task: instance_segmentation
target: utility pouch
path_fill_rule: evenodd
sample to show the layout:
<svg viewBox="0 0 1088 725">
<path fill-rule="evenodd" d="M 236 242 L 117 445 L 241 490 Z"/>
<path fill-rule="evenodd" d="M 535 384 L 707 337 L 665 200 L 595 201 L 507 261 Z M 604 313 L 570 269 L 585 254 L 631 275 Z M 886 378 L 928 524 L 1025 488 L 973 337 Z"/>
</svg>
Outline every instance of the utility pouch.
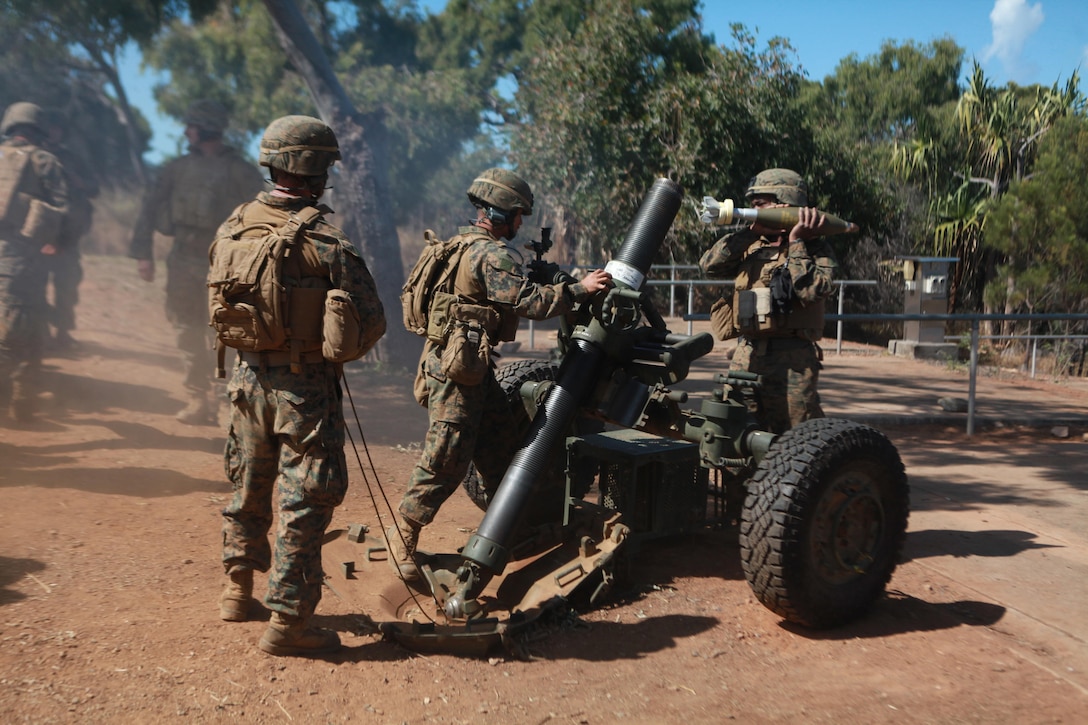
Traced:
<svg viewBox="0 0 1088 725">
<path fill-rule="evenodd" d="M 735 328 L 742 334 L 751 334 L 762 331 L 767 331 L 775 329 L 774 319 L 772 315 L 771 290 L 766 287 L 760 287 L 748 290 L 737 290 L 734 297 L 735 319 Z"/>
<path fill-rule="evenodd" d="M 417 403 L 423 407 L 428 407 L 429 395 L 429 390 L 427 382 L 427 377 L 422 367 L 419 368 L 413 384 L 413 396 Z"/>
<path fill-rule="evenodd" d="M 725 341 L 737 337 L 739 333 L 734 320 L 734 312 L 732 303 L 723 297 L 718 299 L 712 306 L 710 312 L 710 319 L 713 334 L 720 340 Z"/>
<path fill-rule="evenodd" d="M 56 244 L 59 240 L 61 228 L 64 218 L 64 213 L 57 208 L 38 199 L 30 199 L 26 217 L 21 230 L 21 234 L 38 245 Z"/>
<path fill-rule="evenodd" d="M 357 311 L 346 291 L 339 289 L 331 289 L 326 292 L 323 317 L 322 354 L 326 360 L 336 363 L 348 362 L 357 359 L 365 354 L 362 343 L 362 324 Z"/>
<path fill-rule="evenodd" d="M 258 309 L 252 304 L 239 302 L 232 305 L 217 306 L 212 310 L 211 325 L 224 345 L 237 349 L 249 351 L 257 351 L 271 349 L 283 340 L 274 339 L 266 327 Z"/>
<path fill-rule="evenodd" d="M 434 291 L 431 303 L 427 317 L 426 338 L 432 342 L 441 345 L 445 343 L 449 332 L 449 326 L 451 322 L 451 308 L 457 304 L 457 299 L 455 295 L 440 291 Z"/>
<path fill-rule="evenodd" d="M 484 379 L 491 366 L 491 348 L 485 329 L 477 322 L 463 322 L 458 320 L 452 322 L 448 338 L 442 353 L 440 371 L 455 383 L 472 386 L 480 384 Z"/>
</svg>

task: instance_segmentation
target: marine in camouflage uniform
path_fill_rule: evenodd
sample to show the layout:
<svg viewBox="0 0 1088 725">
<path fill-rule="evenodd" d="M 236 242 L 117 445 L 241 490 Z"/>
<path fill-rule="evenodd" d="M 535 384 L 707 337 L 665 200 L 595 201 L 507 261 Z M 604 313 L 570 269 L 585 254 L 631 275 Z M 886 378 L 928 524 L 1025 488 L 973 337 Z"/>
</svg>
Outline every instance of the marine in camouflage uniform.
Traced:
<svg viewBox="0 0 1088 725">
<path fill-rule="evenodd" d="M 729 322 L 715 331 L 722 340 L 740 334 L 730 370 L 761 374 L 764 385 L 749 406 L 763 428 L 779 434 L 808 419 L 824 417 L 817 388 L 822 353 L 817 344 L 823 333 L 825 300 L 833 294 L 832 280 L 838 266 L 829 243 L 817 236 L 823 219 L 817 210 L 807 208 L 807 186 L 801 176 L 787 169 L 767 169 L 753 178 L 745 195 L 752 207 L 802 206 L 799 223 L 790 230 L 769 229 L 758 225 L 721 237 L 701 258 L 700 267 L 710 277 L 735 278 L 735 293 L 760 288 L 772 288 L 788 311 L 767 316 L 765 324 L 738 327 L 737 300 L 718 302 Z"/>
<path fill-rule="evenodd" d="M 54 114 L 48 118 L 46 147 L 59 159 L 64 169 L 69 193 L 69 208 L 57 247 L 57 253 L 47 258 L 48 273 L 52 280 L 53 301 L 49 316 L 50 325 L 55 329 L 53 344 L 56 349 L 67 350 L 76 344 L 70 333 L 76 326 L 75 309 L 79 302 L 78 289 L 83 277 L 81 261 L 80 240 L 91 229 L 93 218 L 92 200 L 99 195 L 100 188 L 95 176 L 81 157 L 65 143 L 66 126 L 63 119 Z"/>
<path fill-rule="evenodd" d="M 509 404 L 490 366 L 477 385 L 453 381 L 442 363 L 446 345 L 428 341 L 420 359 L 416 389 L 425 391 L 423 397 L 429 413 L 429 427 L 421 455 L 399 507 L 399 521 L 386 532 L 392 567 L 404 578 L 419 577 L 413 558 L 421 528 L 432 521 L 441 506 L 456 490 L 474 461 L 485 486 L 499 484 L 521 439 Z M 471 242 L 459 260 L 452 291 L 460 303 L 487 311 L 486 333 L 491 344 L 515 339 L 519 318 L 546 319 L 570 312 L 576 304 L 609 285 L 610 275 L 600 269 L 589 273 L 578 282 L 568 281 L 550 284 L 524 272 L 521 255 L 503 241 L 513 239 L 522 223 L 522 217 L 532 213 L 533 195 L 527 183 L 508 170 L 494 168 L 484 171 L 468 189 L 468 198 L 478 210 L 475 225 L 458 230 Z"/>
<path fill-rule="evenodd" d="M 206 313 L 206 278 L 208 267 L 208 250 L 218 227 L 237 205 L 252 198 L 264 186 L 260 171 L 233 149 L 224 144 L 222 135 L 228 124 L 227 111 L 214 101 L 196 101 L 183 119 L 190 152 L 163 166 L 143 204 L 134 229 L 129 256 L 137 260 L 141 276 L 148 282 L 154 279 L 153 252 L 153 231 L 172 237 L 173 241 L 166 263 L 166 314 L 178 332 L 177 344 L 185 359 L 184 385 L 188 396 L 187 406 L 177 415 L 180 421 L 190 424 L 215 424 L 218 407 L 211 393 L 211 340 Z"/>
<path fill-rule="evenodd" d="M 18 422 L 27 422 L 33 417 L 40 379 L 43 338 L 46 332 L 45 310 L 46 258 L 56 252 L 60 228 L 67 212 L 68 194 L 62 166 L 56 157 L 40 146 L 44 138 L 42 109 L 35 104 L 20 102 L 10 105 L 0 121 L 0 281 L 0 416 L 6 415 L 10 404 L 10 416 Z"/>
<path fill-rule="evenodd" d="M 274 655 L 315 654 L 339 648 L 337 633 L 309 625 L 320 598 L 323 577 L 321 550 L 324 533 L 347 490 L 348 474 L 344 452 L 345 428 L 340 381 L 342 365 L 325 361 L 320 350 L 301 352 L 301 371 L 292 373 L 290 336 L 280 352 L 240 352 L 228 388 L 231 405 L 231 420 L 225 452 L 225 469 L 235 491 L 223 514 L 223 565 L 230 579 L 220 599 L 222 619 L 241 622 L 249 616 L 254 571 L 269 571 L 266 603 L 273 617 L 258 646 Z M 211 253 L 213 271 L 217 250 L 226 237 L 259 223 L 282 228 L 292 213 L 316 207 L 323 213 L 301 231 L 300 242 L 284 262 L 288 277 L 304 288 L 345 290 L 362 323 L 363 346 L 368 349 L 385 333 L 384 313 L 372 276 L 357 250 L 341 231 L 323 219 L 331 210 L 317 201 L 324 191 L 328 169 L 340 155 L 334 132 L 317 118 L 289 115 L 270 123 L 261 141 L 260 164 L 271 169 L 275 189 L 258 194 L 256 201 L 240 206 L 221 227 Z M 268 538 L 274 515 L 273 499 L 277 506 L 278 526 L 272 546 Z"/>
</svg>

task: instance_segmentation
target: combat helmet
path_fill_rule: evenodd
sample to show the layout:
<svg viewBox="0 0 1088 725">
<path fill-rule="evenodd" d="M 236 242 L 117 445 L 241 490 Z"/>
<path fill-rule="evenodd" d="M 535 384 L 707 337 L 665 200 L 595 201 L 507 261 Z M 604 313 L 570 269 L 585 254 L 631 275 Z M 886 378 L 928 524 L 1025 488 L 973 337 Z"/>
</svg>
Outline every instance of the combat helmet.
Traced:
<svg viewBox="0 0 1088 725">
<path fill-rule="evenodd" d="M 0 136 L 8 134 L 14 127 L 22 125 L 31 126 L 41 131 L 45 122 L 45 116 L 42 108 L 36 104 L 28 102 L 17 102 L 10 105 L 6 110 L 0 123 Z"/>
<path fill-rule="evenodd" d="M 225 107 L 216 101 L 208 99 L 202 99 L 194 102 L 190 105 L 182 119 L 185 125 L 191 125 L 205 131 L 222 134 L 226 129 L 229 122 L 228 113 Z"/>
<path fill-rule="evenodd" d="M 490 207 L 505 212 L 520 210 L 524 216 L 532 215 L 534 198 L 528 183 L 511 171 L 500 168 L 491 168 L 484 171 L 472 182 L 467 191 L 468 198 L 476 207 Z"/>
<path fill-rule="evenodd" d="M 799 174 L 792 170 L 780 168 L 773 168 L 762 171 L 750 180 L 749 185 L 745 193 L 745 198 L 750 199 L 755 195 L 766 194 L 774 196 L 779 203 L 795 206 L 808 206 L 808 190 L 806 182 Z"/>
<path fill-rule="evenodd" d="M 320 119 L 302 115 L 288 115 L 275 120 L 265 130 L 259 146 L 259 165 L 278 169 L 294 175 L 312 177 L 325 175 L 334 162 L 341 158 L 337 139 L 332 129 Z"/>
</svg>

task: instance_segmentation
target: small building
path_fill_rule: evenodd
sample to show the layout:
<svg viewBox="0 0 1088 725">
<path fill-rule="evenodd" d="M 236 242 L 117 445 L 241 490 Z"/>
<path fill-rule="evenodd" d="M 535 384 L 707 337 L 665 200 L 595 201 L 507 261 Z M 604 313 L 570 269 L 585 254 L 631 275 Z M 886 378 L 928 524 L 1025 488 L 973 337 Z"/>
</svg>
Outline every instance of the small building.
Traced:
<svg viewBox="0 0 1088 725">
<path fill-rule="evenodd" d="M 951 264 L 959 262 L 957 257 L 901 256 L 895 258 L 901 262 L 904 281 L 904 313 L 913 315 L 948 314 L 948 284 Z M 897 356 L 930 359 L 954 359 L 957 354 L 957 344 L 945 341 L 946 325 L 944 320 L 912 320 L 904 322 L 903 339 L 889 341 L 889 352 Z"/>
</svg>

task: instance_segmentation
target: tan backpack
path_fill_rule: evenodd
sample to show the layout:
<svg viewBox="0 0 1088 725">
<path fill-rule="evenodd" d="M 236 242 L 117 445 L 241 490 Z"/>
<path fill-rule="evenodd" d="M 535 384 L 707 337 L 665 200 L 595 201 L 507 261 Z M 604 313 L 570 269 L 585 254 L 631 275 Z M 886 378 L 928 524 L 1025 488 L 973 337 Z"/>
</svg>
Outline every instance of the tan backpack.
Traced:
<svg viewBox="0 0 1088 725">
<path fill-rule="evenodd" d="M 408 275 L 400 296 L 405 328 L 414 334 L 425 337 L 434 342 L 442 343 L 445 339 L 445 329 L 450 305 L 455 299 L 452 294 L 455 274 L 464 251 L 483 234 L 459 234 L 449 240 L 440 240 L 434 231 L 427 229 L 424 234 L 425 245 L 418 260 Z"/>
<path fill-rule="evenodd" d="M 323 212 L 319 207 L 307 207 L 290 215 L 287 222 L 278 227 L 268 222 L 260 222 L 233 229 L 215 239 L 208 282 L 211 326 L 215 329 L 220 345 L 250 352 L 290 350 L 289 341 L 308 343 L 307 348 L 320 349 L 322 335 L 320 326 L 327 288 L 288 288 L 283 277 L 284 260 L 296 244 L 300 233 L 314 223 Z M 314 320 L 313 329 L 296 329 L 292 322 Z"/>
</svg>

